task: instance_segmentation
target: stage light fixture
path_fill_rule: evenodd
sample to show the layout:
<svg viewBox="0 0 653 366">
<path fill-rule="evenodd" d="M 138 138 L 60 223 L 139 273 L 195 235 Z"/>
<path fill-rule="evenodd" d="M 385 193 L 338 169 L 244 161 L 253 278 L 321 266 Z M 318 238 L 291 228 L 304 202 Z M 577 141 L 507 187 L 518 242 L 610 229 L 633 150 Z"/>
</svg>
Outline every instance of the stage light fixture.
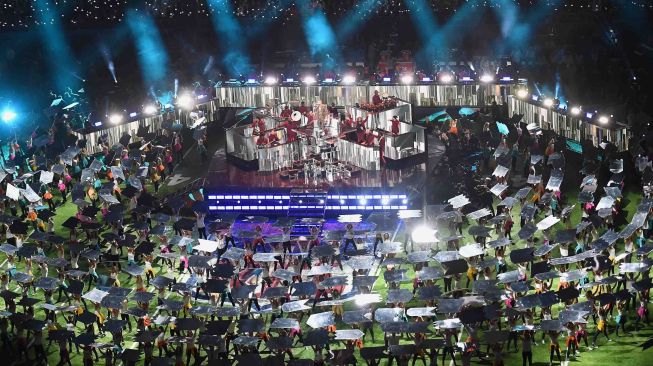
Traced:
<svg viewBox="0 0 653 366">
<path fill-rule="evenodd" d="M 345 75 L 342 80 L 344 84 L 354 84 L 356 81 L 356 77 L 352 75 Z"/>
<path fill-rule="evenodd" d="M 8 109 L 7 109 L 2 112 L 1 116 L 0 116 L 3 122 L 8 123 L 12 122 L 16 119 L 17 115 L 15 111 Z"/>
<path fill-rule="evenodd" d="M 405 75 L 401 76 L 401 82 L 404 84 L 411 84 L 413 81 L 413 76 L 411 75 Z"/>
<path fill-rule="evenodd" d="M 440 82 L 445 83 L 450 83 L 453 81 L 453 77 L 452 75 L 448 73 L 445 73 L 440 75 Z"/>
<path fill-rule="evenodd" d="M 602 124 L 607 124 L 609 121 L 609 117 L 604 115 L 598 117 L 598 122 L 600 122 Z"/>
<path fill-rule="evenodd" d="M 153 115 L 157 113 L 157 108 L 153 105 L 146 105 L 143 110 L 143 113 L 149 115 Z"/>
<path fill-rule="evenodd" d="M 309 75 L 304 77 L 303 82 L 308 85 L 314 84 L 316 81 L 315 77 Z"/>
<path fill-rule="evenodd" d="M 130 118 L 134 118 L 139 114 L 135 112 L 134 112 L 132 112 L 129 114 Z"/>
<path fill-rule="evenodd" d="M 438 241 L 436 235 L 437 231 L 431 228 L 424 226 L 419 226 L 412 231 L 411 236 L 412 241 L 416 243 L 432 243 Z"/>
<path fill-rule="evenodd" d="M 484 74 L 478 79 L 483 83 L 489 83 L 493 81 L 494 79 L 494 77 L 492 75 L 488 74 Z"/>
<path fill-rule="evenodd" d="M 527 98 L 528 94 L 528 90 L 526 89 L 520 89 L 518 90 L 517 91 L 517 96 L 522 99 L 523 99 Z"/>
<path fill-rule="evenodd" d="M 543 100 L 543 104 L 544 106 L 549 108 L 553 106 L 554 102 L 554 100 L 550 98 L 546 98 Z"/>
<path fill-rule="evenodd" d="M 184 94 L 184 95 L 179 96 L 177 100 L 177 104 L 180 108 L 189 110 L 193 108 L 193 104 L 194 104 L 193 98 L 189 95 L 188 94 Z"/>
<path fill-rule="evenodd" d="M 581 108 L 579 107 L 573 107 L 570 109 L 570 113 L 575 116 L 578 116 L 581 112 Z"/>
<path fill-rule="evenodd" d="M 277 82 L 277 78 L 273 76 L 267 76 L 264 81 L 265 84 L 268 85 L 275 85 Z"/>
<path fill-rule="evenodd" d="M 114 114 L 109 117 L 109 122 L 112 124 L 118 124 L 122 122 L 123 118 L 124 117 L 120 114 Z"/>
</svg>

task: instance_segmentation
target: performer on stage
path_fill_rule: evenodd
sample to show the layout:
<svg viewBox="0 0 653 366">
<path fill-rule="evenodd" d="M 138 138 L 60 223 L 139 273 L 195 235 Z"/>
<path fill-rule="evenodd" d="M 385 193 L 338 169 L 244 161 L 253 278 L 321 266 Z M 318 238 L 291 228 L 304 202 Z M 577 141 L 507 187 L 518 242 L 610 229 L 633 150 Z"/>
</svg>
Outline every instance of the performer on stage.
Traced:
<svg viewBox="0 0 653 366">
<path fill-rule="evenodd" d="M 455 119 L 450 121 L 450 126 L 449 133 L 457 135 L 458 131 L 457 126 L 457 119 L 456 121 Z"/>
<path fill-rule="evenodd" d="M 380 95 L 379 94 L 378 90 L 375 90 L 372 98 L 372 102 L 374 105 L 378 105 L 382 104 L 382 99 Z"/>
<path fill-rule="evenodd" d="M 393 117 L 391 120 L 391 131 L 393 135 L 398 135 L 400 130 L 400 121 L 398 117 L 399 116 L 393 116 Z"/>
<path fill-rule="evenodd" d="M 279 139 L 276 131 L 271 131 L 268 136 L 268 140 L 269 144 L 272 144 L 279 143 Z"/>
<path fill-rule="evenodd" d="M 269 142 L 268 138 L 264 135 L 266 134 L 261 134 L 256 141 L 256 144 L 260 146 L 263 146 L 268 144 Z"/>
<path fill-rule="evenodd" d="M 282 111 L 280 115 L 280 117 L 285 118 L 290 118 L 292 113 L 292 111 L 289 105 L 286 105 L 284 109 Z"/>
<path fill-rule="evenodd" d="M 375 136 L 371 129 L 367 129 L 365 133 L 364 138 L 363 144 L 367 146 L 374 146 L 375 144 Z"/>
<path fill-rule="evenodd" d="M 303 100 L 300 104 L 300 108 L 299 106 L 298 111 L 303 115 L 307 115 L 307 113 L 311 110 L 306 106 L 304 101 Z"/>
<path fill-rule="evenodd" d="M 357 142 L 361 145 L 364 141 L 365 133 L 366 129 L 366 125 L 367 117 L 364 121 L 361 117 L 358 117 L 356 121 L 356 134 Z"/>
<path fill-rule="evenodd" d="M 265 123 L 263 119 L 255 119 L 252 124 L 252 126 L 254 130 L 254 134 L 262 134 L 265 129 Z"/>
<path fill-rule="evenodd" d="M 297 140 L 297 132 L 295 132 L 290 121 L 284 121 L 280 126 L 284 128 L 286 133 L 286 142 L 293 142 Z"/>
</svg>

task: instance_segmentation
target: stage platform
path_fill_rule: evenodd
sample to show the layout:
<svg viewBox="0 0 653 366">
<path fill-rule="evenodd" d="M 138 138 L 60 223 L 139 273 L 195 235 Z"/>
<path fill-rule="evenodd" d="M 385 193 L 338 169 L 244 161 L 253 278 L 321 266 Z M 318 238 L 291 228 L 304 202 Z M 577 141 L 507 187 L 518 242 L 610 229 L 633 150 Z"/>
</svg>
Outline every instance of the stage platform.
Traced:
<svg viewBox="0 0 653 366">
<path fill-rule="evenodd" d="M 383 168 L 373 171 L 361 170 L 350 178 L 336 179 L 283 179 L 279 171 L 267 172 L 243 169 L 228 159 L 224 148 L 219 148 L 209 162 L 204 194 L 211 212 L 270 213 L 285 213 L 289 215 L 306 217 L 325 216 L 330 212 L 393 211 L 412 208 L 412 200 L 419 200 L 415 195 L 423 187 L 426 174 L 426 163 L 419 164 L 398 169 Z"/>
<path fill-rule="evenodd" d="M 256 190 L 273 189 L 316 188 L 331 191 L 347 191 L 365 189 L 373 189 L 377 191 L 385 191 L 389 193 L 398 190 L 405 191 L 408 186 L 418 187 L 423 185 L 426 172 L 426 164 L 424 163 L 398 169 L 382 168 L 378 170 L 358 170 L 349 178 L 327 179 L 290 179 L 281 175 L 279 171 L 265 172 L 254 170 L 245 170 L 228 160 L 225 150 L 222 148 L 217 151 L 209 165 L 207 177 L 209 186 L 213 189 L 227 189 Z"/>
</svg>

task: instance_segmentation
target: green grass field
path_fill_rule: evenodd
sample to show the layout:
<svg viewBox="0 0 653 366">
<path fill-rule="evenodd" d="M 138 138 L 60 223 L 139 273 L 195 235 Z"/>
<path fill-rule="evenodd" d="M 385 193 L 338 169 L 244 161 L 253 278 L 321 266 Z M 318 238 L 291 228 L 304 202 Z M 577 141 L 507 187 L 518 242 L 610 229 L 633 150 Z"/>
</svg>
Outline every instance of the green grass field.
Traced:
<svg viewBox="0 0 653 366">
<path fill-rule="evenodd" d="M 586 365 L 608 365 L 612 363 L 631 365 L 651 365 L 653 354 L 650 350 L 644 351 L 638 346 L 653 335 L 653 329 L 649 328 L 632 335 L 618 338 L 611 334 L 613 342 L 607 342 L 599 337 L 599 348 L 589 351 L 582 345 L 580 357 L 571 363 Z M 69 202 L 57 209 L 55 220 L 57 234 L 68 237 L 68 231 L 60 226 L 62 222 L 76 213 L 77 207 Z M 548 364 L 548 339 L 545 346 L 540 341 L 540 333 L 537 334 L 538 345 L 533 349 L 533 360 L 535 364 Z M 641 196 L 635 188 L 624 192 L 628 205 L 624 208 L 629 214 L 628 221 L 635 211 Z M 364 340 L 366 346 L 383 346 L 383 334 L 379 326 L 375 323 L 374 328 L 376 342 L 372 341 L 369 337 Z M 293 350 L 295 357 L 300 358 L 313 359 L 313 353 L 310 347 L 301 347 Z M 57 346 L 53 344 L 48 350 L 48 363 L 52 365 L 57 363 L 59 359 Z M 521 365 L 521 354 L 508 352 L 506 356 L 506 365 Z M 382 273 L 378 272 L 379 278 L 374 287 L 374 291 L 380 293 L 385 299 L 387 289 L 382 277 Z M 129 348 L 136 348 L 137 344 L 133 342 L 133 333 L 125 332 L 125 338 L 124 347 Z M 119 277 L 122 287 L 129 287 L 134 285 L 134 281 L 128 281 L 126 273 L 121 273 Z M 82 365 L 82 356 L 73 352 L 71 353 L 73 365 Z M 580 218 L 580 208 L 576 207 L 572 213 L 572 222 L 578 222 Z M 422 302 L 413 300 L 406 307 L 418 307 L 425 306 Z M 41 308 L 37 304 L 36 309 L 36 318 L 42 319 L 44 314 Z M 634 312 L 630 312 L 627 328 L 632 330 L 632 323 Z M 155 273 L 166 273 L 166 270 L 160 266 L 155 264 Z M 149 310 L 150 315 L 156 311 L 156 301 L 152 301 Z M 98 273 L 108 275 L 108 269 L 99 265 Z M 97 342 L 110 342 L 110 334 L 103 338 L 99 338 Z M 474 241 L 467 235 L 460 243 L 469 243 Z M 412 283 L 405 283 L 400 287 L 412 290 Z M 591 334 L 594 330 L 594 324 L 590 321 L 588 328 Z M 412 339 L 404 338 L 401 343 L 412 344 Z M 611 333 L 614 327 L 614 320 L 610 319 L 609 323 Z M 40 289 L 34 296 L 38 298 L 44 297 Z M 347 303 L 344 310 L 350 310 L 355 305 Z M 17 284 L 11 282 L 10 290 L 16 290 Z M 339 323 L 337 329 L 347 329 L 346 325 Z M 16 364 L 32 365 L 36 361 L 30 361 Z M 565 193 L 566 197 L 576 197 L 576 193 Z M 180 294 L 171 294 L 170 297 L 181 299 Z M 85 270 L 86 263 L 80 260 L 80 266 Z M 336 349 L 343 346 L 335 343 L 331 346 Z M 554 309 L 554 317 L 561 307 L 557 306 Z M 513 211 L 516 218 L 519 211 L 516 207 Z M 516 224 L 513 230 L 513 235 L 519 230 Z M 164 187 L 162 191 L 168 193 L 172 190 Z M 304 332 L 311 328 L 302 324 Z M 24 263 L 19 263 L 18 270 L 22 270 Z M 473 364 L 479 364 L 479 360 L 474 357 Z M 538 215 L 536 222 L 543 218 L 543 214 Z M 413 269 L 409 268 L 409 275 L 413 277 Z M 521 248 L 523 244 L 519 243 L 513 246 Z M 78 332 L 83 330 L 80 323 L 78 327 Z M 39 276 L 39 271 L 35 268 L 35 275 Z M 480 364 L 491 364 L 490 360 Z M 359 357 L 359 364 L 365 362 Z M 151 286 L 148 291 L 155 292 Z M 382 303 L 376 307 L 385 307 Z M 569 205 L 574 202 L 564 202 Z M 541 237 L 541 232 L 535 235 Z M 484 345 L 481 351 L 486 351 Z M 459 355 L 457 361 L 460 365 Z M 103 359 L 98 362 L 103 364 Z M 327 311 L 323 307 L 321 311 Z"/>
</svg>

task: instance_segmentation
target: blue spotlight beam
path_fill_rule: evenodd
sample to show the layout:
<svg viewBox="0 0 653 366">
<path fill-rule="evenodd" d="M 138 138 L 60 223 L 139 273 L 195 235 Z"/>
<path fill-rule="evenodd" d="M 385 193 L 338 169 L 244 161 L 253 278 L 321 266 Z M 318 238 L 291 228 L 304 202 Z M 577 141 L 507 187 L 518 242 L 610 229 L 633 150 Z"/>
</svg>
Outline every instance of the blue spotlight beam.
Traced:
<svg viewBox="0 0 653 366">
<path fill-rule="evenodd" d="M 132 9 L 127 12 L 126 21 L 134 39 L 137 50 L 137 54 L 143 77 L 146 87 L 158 84 L 164 81 L 168 70 L 168 55 L 164 44 L 157 27 L 154 21 L 150 15 L 141 13 Z"/>
<path fill-rule="evenodd" d="M 358 30 L 376 7 L 385 3 L 385 0 L 366 0 L 355 4 L 353 9 L 348 12 L 336 26 L 336 35 L 338 40 L 343 41 L 350 37 L 354 32 Z"/>
<path fill-rule="evenodd" d="M 336 36 L 326 16 L 322 10 L 316 9 L 310 9 L 308 1 L 303 1 L 298 4 L 299 12 L 302 18 L 305 36 L 312 56 L 322 63 L 323 68 L 333 70 L 336 66 L 340 58 L 340 54 L 338 49 Z"/>
<path fill-rule="evenodd" d="M 446 41 L 431 8 L 430 4 L 425 0 L 416 0 L 404 2 L 410 11 L 409 13 L 414 23 L 420 37 L 423 43 L 423 48 L 417 53 L 417 59 L 422 59 L 428 63 L 432 62 L 435 58 L 443 58 L 447 56 L 446 48 L 447 50 Z"/>
<path fill-rule="evenodd" d="M 549 13 L 561 0 L 553 0 L 542 2 L 538 5 L 532 8 L 525 14 L 520 13 L 518 6 L 511 0 L 498 0 L 499 7 L 492 7 L 501 24 L 501 28 L 502 38 L 495 49 L 498 55 L 520 48 L 527 47 L 532 35 L 534 29 L 547 17 Z"/>
<path fill-rule="evenodd" d="M 250 60 L 244 48 L 245 43 L 242 38 L 243 32 L 239 23 L 233 14 L 233 7 L 230 0 L 207 0 L 207 3 L 212 10 L 211 17 L 214 28 L 222 40 L 221 46 L 224 56 L 222 62 L 232 76 L 238 76 L 246 74 L 251 70 Z"/>
<path fill-rule="evenodd" d="M 38 20 L 43 25 L 39 28 L 43 45 L 48 55 L 48 60 L 52 70 L 53 80 L 58 90 L 62 92 L 69 88 L 76 90 L 79 86 L 79 82 L 75 76 L 78 73 L 72 52 L 65 38 L 59 15 L 54 11 L 55 7 L 51 4 L 49 0 L 33 0 L 35 8 L 35 14 Z"/>
</svg>

